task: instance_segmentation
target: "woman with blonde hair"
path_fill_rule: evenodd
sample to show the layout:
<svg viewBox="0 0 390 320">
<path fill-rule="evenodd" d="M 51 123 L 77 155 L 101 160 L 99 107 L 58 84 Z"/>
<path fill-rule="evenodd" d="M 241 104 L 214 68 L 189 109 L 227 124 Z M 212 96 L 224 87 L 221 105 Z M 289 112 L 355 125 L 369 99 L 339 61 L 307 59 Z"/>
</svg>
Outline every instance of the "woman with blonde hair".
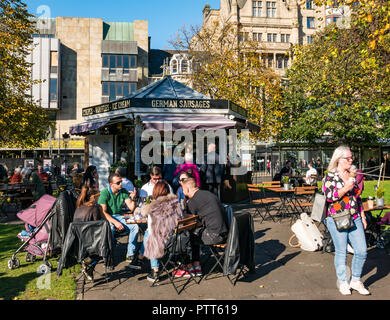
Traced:
<svg viewBox="0 0 390 320">
<path fill-rule="evenodd" d="M 355 182 L 354 175 L 351 170 L 353 159 L 352 153 L 349 147 L 345 146 L 340 146 L 334 151 L 328 167 L 328 172 L 323 180 L 323 189 L 327 203 L 327 215 L 325 223 L 330 233 L 335 246 L 335 255 L 334 262 L 337 278 L 337 283 L 340 293 L 344 295 L 351 295 L 351 288 L 363 295 L 369 295 L 370 293 L 364 286 L 360 280 L 367 253 L 367 249 L 364 229 L 368 226 L 364 214 L 362 202 L 360 197 L 361 191 Z M 339 231 L 333 218 L 337 213 L 349 213 L 352 217 L 354 225 L 346 230 Z M 347 275 L 347 247 L 349 241 L 354 251 L 354 255 L 352 261 L 352 277 L 350 282 Z"/>
</svg>

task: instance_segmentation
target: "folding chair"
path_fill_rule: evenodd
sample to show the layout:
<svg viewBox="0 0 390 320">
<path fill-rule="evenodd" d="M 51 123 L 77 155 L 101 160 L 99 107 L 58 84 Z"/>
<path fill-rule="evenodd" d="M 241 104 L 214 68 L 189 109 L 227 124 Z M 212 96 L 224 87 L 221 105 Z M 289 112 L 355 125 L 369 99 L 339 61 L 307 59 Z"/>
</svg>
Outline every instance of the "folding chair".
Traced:
<svg viewBox="0 0 390 320">
<path fill-rule="evenodd" d="M 258 186 L 258 185 L 247 184 L 250 202 L 254 205 L 255 212 L 254 217 L 259 216 L 263 219 L 259 222 L 261 223 L 264 221 L 267 215 L 271 218 L 274 223 L 275 221 L 271 214 L 269 209 L 271 206 L 279 201 L 279 198 L 268 198 L 264 196 L 264 192 L 263 188 Z M 264 214 L 262 213 L 262 209 L 264 209 Z"/>
<path fill-rule="evenodd" d="M 207 245 L 210 250 L 210 254 L 205 263 L 211 259 L 209 258 L 214 258 L 215 262 L 209 271 L 203 276 L 199 282 L 203 279 L 208 280 L 213 274 L 214 276 L 210 279 L 214 279 L 222 276 L 226 276 L 230 283 L 234 286 L 241 275 L 246 276 L 246 266 L 249 271 L 254 271 L 254 236 L 253 217 L 248 213 L 243 213 L 238 215 L 234 215 L 229 230 L 227 241 L 224 243 L 219 244 Z M 218 266 L 223 273 L 219 276 L 215 276 L 214 271 Z"/>
<path fill-rule="evenodd" d="M 294 194 L 294 201 L 295 205 L 301 209 L 301 212 L 310 212 L 313 205 L 316 187 L 296 187 Z M 309 208 L 310 210 L 305 210 L 305 208 Z"/>
<path fill-rule="evenodd" d="M 193 275 L 191 273 L 189 278 L 177 278 L 174 275 L 180 267 L 187 264 L 188 260 L 188 255 L 187 244 L 183 242 L 183 238 L 188 238 L 188 246 L 189 244 L 189 231 L 194 229 L 198 224 L 196 215 L 179 220 L 176 227 L 171 235 L 171 239 L 168 240 L 165 246 L 164 255 L 159 260 L 162 267 L 161 268 L 158 273 L 157 279 L 151 285 L 152 288 L 156 285 L 160 285 L 161 279 L 164 275 L 167 275 L 170 282 L 176 291 L 178 295 L 183 291 L 185 287 L 191 280 L 195 280 Z M 184 279 L 186 280 L 182 286 L 175 284 Z M 183 236 L 187 231 L 187 235 Z"/>
</svg>

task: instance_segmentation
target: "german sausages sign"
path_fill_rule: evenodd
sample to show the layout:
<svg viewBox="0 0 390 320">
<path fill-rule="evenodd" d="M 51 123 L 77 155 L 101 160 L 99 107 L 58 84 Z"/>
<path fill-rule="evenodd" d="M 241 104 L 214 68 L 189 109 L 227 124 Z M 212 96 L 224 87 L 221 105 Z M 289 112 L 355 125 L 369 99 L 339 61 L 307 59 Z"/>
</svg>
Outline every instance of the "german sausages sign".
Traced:
<svg viewBox="0 0 390 320">
<path fill-rule="evenodd" d="M 118 100 L 94 106 L 88 107 L 82 109 L 82 117 L 99 114 L 122 109 L 133 108 L 158 108 L 169 109 L 173 108 L 178 109 L 229 109 L 243 116 L 247 116 L 246 110 L 239 106 L 227 100 L 185 99 L 160 99 L 138 98 L 127 98 L 129 99 Z"/>
</svg>

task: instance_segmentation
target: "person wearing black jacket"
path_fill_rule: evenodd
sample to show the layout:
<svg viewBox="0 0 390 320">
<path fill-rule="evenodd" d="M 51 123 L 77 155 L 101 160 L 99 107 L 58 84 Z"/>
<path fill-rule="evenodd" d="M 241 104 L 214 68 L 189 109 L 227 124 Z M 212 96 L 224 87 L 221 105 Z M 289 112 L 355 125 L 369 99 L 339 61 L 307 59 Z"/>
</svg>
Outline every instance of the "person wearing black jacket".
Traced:
<svg viewBox="0 0 390 320">
<path fill-rule="evenodd" d="M 196 238 L 192 242 L 192 255 L 193 267 L 189 266 L 189 272 L 191 272 L 198 276 L 202 275 L 200 264 L 200 252 L 199 244 L 202 243 L 208 245 L 222 243 L 226 241 L 228 231 L 226 223 L 223 216 L 223 209 L 219 200 L 215 194 L 206 190 L 200 190 L 194 178 L 187 178 L 183 184 L 183 191 L 185 196 L 189 199 L 187 203 L 189 212 L 198 215 L 203 227 L 195 231 Z"/>
</svg>

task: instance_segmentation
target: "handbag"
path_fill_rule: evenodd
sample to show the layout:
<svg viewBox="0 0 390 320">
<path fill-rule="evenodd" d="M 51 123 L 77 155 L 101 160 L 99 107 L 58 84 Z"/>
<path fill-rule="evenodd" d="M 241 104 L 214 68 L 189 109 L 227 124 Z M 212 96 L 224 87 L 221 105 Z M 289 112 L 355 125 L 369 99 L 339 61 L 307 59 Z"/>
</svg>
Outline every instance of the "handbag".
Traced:
<svg viewBox="0 0 390 320">
<path fill-rule="evenodd" d="M 312 211 L 310 216 L 314 221 L 321 222 L 325 219 L 327 210 L 326 199 L 325 195 L 318 193 L 316 193 L 312 209 Z"/>
<path fill-rule="evenodd" d="M 349 210 L 345 210 L 339 213 L 333 214 L 331 216 L 333 219 L 335 223 L 336 227 L 338 231 L 342 231 L 347 230 L 354 226 L 354 223 L 353 218 Z"/>
</svg>

